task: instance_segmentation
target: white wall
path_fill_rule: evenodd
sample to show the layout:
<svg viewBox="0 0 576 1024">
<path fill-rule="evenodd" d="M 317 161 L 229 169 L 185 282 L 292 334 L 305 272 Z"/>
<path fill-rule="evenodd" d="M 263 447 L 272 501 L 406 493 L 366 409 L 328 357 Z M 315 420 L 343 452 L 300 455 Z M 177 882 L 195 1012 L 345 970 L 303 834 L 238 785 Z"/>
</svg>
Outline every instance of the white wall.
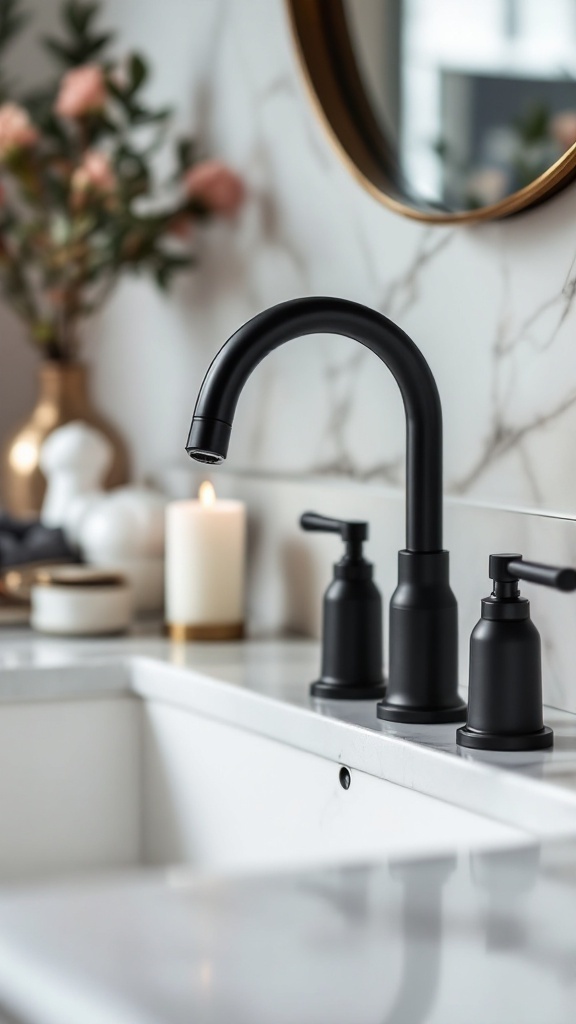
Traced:
<svg viewBox="0 0 576 1024">
<path fill-rule="evenodd" d="M 437 377 L 445 408 L 447 488 L 482 499 L 576 512 L 576 467 L 570 439 L 576 427 L 576 357 L 574 353 L 573 262 L 575 254 L 576 191 L 574 187 L 538 210 L 506 222 L 470 229 L 426 228 L 392 215 L 362 191 L 342 166 L 309 109 L 292 49 L 282 0 L 124 0 L 104 5 L 124 44 L 145 48 L 155 61 L 154 98 L 177 103 L 179 127 L 197 129 L 207 150 L 227 159 L 246 176 L 251 196 L 237 226 L 216 225 L 198 233 L 202 265 L 165 300 L 148 281 L 125 281 L 99 321 L 88 332 L 87 356 L 94 367 L 94 387 L 99 404 L 117 421 L 132 444 L 138 474 L 149 474 L 174 461 L 184 465 L 182 450 L 196 390 L 208 360 L 234 328 L 259 309 L 282 299 L 313 292 L 342 295 L 366 302 L 396 318 L 421 345 Z M 400 478 L 405 433 L 395 384 L 372 357 L 343 339 L 323 338 L 295 343 L 271 357 L 250 383 L 241 405 L 231 451 L 231 466 L 260 471 L 347 472 L 380 480 Z M 30 359 L 22 354 L 16 328 L 10 323 L 2 339 L 2 426 L 30 401 Z M 45 25 L 57 5 L 35 0 Z M 27 52 L 22 63 L 37 70 L 37 59 Z M 22 365 L 12 367 L 16 351 Z"/>
</svg>

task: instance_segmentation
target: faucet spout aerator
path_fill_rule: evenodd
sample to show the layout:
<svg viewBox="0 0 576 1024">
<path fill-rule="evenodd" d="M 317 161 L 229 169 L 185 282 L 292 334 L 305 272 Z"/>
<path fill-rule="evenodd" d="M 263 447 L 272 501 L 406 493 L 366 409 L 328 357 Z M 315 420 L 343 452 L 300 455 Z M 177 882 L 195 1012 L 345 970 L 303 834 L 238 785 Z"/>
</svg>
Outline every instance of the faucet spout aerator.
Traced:
<svg viewBox="0 0 576 1024">
<path fill-rule="evenodd" d="M 203 464 L 214 465 L 220 464 L 224 461 L 223 457 L 215 453 L 203 451 L 198 449 L 187 449 L 188 453 L 193 460 Z"/>
<path fill-rule="evenodd" d="M 201 417 L 195 416 L 192 422 L 187 443 L 186 450 L 192 459 L 203 464 L 214 465 L 222 463 L 226 458 L 231 431 L 231 425 L 217 418 Z"/>
</svg>

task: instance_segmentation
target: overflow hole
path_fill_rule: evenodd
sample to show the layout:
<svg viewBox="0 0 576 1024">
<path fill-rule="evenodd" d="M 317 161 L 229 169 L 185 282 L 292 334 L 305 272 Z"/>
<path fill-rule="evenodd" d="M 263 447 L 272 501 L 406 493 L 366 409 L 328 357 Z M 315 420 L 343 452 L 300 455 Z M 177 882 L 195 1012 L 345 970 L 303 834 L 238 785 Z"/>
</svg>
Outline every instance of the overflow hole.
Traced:
<svg viewBox="0 0 576 1024">
<path fill-rule="evenodd" d="M 348 790 L 350 786 L 351 780 L 350 771 L 345 767 L 341 767 L 339 774 L 339 780 L 341 785 L 343 789 Z"/>
</svg>

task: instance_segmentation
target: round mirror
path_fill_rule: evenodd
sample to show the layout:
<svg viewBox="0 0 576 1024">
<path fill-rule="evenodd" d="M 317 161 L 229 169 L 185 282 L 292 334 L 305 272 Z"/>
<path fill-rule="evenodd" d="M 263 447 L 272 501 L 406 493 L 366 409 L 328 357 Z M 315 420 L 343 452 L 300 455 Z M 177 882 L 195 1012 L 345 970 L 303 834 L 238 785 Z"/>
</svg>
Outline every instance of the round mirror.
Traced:
<svg viewBox="0 0 576 1024">
<path fill-rule="evenodd" d="M 558 191 L 576 176 L 576 2 L 568 0 L 490 0 L 475 5 L 456 0 L 287 0 L 297 46 L 313 101 L 345 160 L 365 185 L 384 203 L 413 218 L 434 222 L 471 221 L 506 216 L 536 204 Z"/>
</svg>

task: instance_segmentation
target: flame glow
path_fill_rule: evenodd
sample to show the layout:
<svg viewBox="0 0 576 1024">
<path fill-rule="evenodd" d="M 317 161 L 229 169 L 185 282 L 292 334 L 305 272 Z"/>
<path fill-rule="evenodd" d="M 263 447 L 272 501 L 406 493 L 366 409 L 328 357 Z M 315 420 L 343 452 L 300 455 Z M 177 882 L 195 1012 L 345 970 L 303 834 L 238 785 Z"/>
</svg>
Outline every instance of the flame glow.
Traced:
<svg viewBox="0 0 576 1024">
<path fill-rule="evenodd" d="M 10 453 L 10 463 L 15 470 L 20 473 L 28 473 L 35 469 L 37 462 L 37 446 L 30 441 L 22 439 L 15 444 Z"/>
<path fill-rule="evenodd" d="M 210 506 L 215 503 L 216 499 L 215 489 L 210 481 L 205 481 L 200 485 L 198 497 L 203 506 Z"/>
</svg>

